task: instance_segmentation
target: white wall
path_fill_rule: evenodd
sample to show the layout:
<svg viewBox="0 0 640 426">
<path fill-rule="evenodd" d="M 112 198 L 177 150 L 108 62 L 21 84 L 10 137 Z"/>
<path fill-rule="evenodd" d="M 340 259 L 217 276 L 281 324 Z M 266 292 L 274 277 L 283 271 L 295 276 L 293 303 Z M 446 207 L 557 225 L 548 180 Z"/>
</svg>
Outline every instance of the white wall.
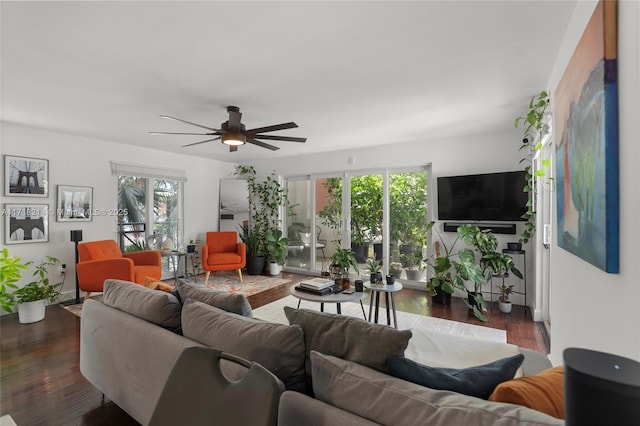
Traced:
<svg viewBox="0 0 640 426">
<path fill-rule="evenodd" d="M 2 197 L 2 209 L 6 203 L 48 204 L 53 209 L 56 202 L 56 184 L 93 186 L 93 208 L 113 209 L 117 207 L 116 192 L 116 177 L 111 174 L 110 161 L 114 161 L 174 169 L 186 170 L 188 180 L 184 186 L 184 217 L 185 241 L 197 238 L 204 242 L 206 231 L 218 230 L 219 179 L 232 177 L 234 169 L 233 164 L 120 144 L 11 124 L 2 123 L 1 133 L 2 145 L 2 154 L 49 159 L 49 198 Z M 74 246 L 70 239 L 69 230 L 82 228 L 84 241 L 116 238 L 116 216 L 94 216 L 92 222 L 57 222 L 50 217 L 49 224 L 49 242 L 11 245 L 7 246 L 11 255 L 22 257 L 23 261 L 32 260 L 38 262 L 48 255 L 56 257 L 67 264 L 67 275 L 63 291 L 75 293 Z M 4 215 L 2 225 L 2 243 L 4 247 Z M 26 284 L 28 276 L 20 282 Z"/>
<path fill-rule="evenodd" d="M 562 364 L 562 351 L 568 347 L 581 347 L 602 351 L 640 360 L 640 330 L 638 326 L 638 303 L 640 296 L 638 245 L 640 238 L 640 222 L 637 217 L 640 206 L 640 193 L 638 189 L 640 156 L 639 100 L 640 94 L 640 4 L 636 1 L 620 1 L 618 5 L 619 144 L 620 174 L 620 274 L 608 274 L 557 246 L 557 235 L 553 236 L 551 251 L 551 357 L 554 364 Z M 552 95 L 595 7 L 596 2 L 577 2 L 575 13 L 562 45 L 549 81 Z M 558 222 L 554 213 L 553 223 Z"/>
</svg>

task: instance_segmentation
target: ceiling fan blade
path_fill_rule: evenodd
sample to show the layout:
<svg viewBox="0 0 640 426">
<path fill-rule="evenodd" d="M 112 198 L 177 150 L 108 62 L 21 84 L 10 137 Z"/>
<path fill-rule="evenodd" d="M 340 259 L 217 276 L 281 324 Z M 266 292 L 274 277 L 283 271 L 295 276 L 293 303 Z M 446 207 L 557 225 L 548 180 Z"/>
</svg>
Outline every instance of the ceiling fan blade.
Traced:
<svg viewBox="0 0 640 426">
<path fill-rule="evenodd" d="M 221 139 L 219 138 L 221 137 L 217 137 L 215 138 L 206 140 L 194 143 L 184 145 L 181 147 L 188 147 L 204 143 L 213 141 Z"/>
<path fill-rule="evenodd" d="M 185 133 L 177 132 L 179 133 L 173 132 L 149 132 L 149 134 L 156 135 L 216 135 L 221 134 L 217 132 L 215 133 Z"/>
<path fill-rule="evenodd" d="M 261 142 L 255 139 L 250 139 L 248 137 L 246 142 L 249 143 L 265 148 L 269 149 L 273 151 L 279 150 L 281 148 L 272 145 Z"/>
<path fill-rule="evenodd" d="M 271 132 L 273 131 L 289 129 L 298 127 L 296 123 L 292 122 L 287 122 L 289 123 L 285 123 L 258 128 L 247 130 L 246 133 L 254 136 L 259 133 Z"/>
<path fill-rule="evenodd" d="M 230 152 L 234 152 L 238 151 L 238 145 L 230 145 L 229 148 L 230 148 L 229 150 Z"/>
<path fill-rule="evenodd" d="M 238 107 L 231 106 L 227 106 L 227 110 L 229 114 L 228 124 L 230 128 L 238 128 L 241 126 L 241 122 L 242 112 L 241 114 Z"/>
<path fill-rule="evenodd" d="M 164 115 L 160 115 L 161 118 L 164 118 L 181 122 L 199 127 L 216 132 L 220 132 L 221 130 L 194 123 L 181 119 L 169 116 Z"/>
<path fill-rule="evenodd" d="M 255 138 L 270 140 L 284 141 L 291 142 L 297 142 L 302 143 L 306 142 L 306 138 L 296 137 L 281 136 L 261 135 L 256 135 Z"/>
</svg>

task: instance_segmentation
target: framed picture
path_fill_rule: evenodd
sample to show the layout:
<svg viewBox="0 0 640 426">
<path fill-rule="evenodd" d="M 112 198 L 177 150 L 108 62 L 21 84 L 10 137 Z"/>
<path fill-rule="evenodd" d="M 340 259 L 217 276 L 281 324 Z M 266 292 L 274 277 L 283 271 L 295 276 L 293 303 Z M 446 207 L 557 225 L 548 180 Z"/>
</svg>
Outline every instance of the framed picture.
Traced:
<svg viewBox="0 0 640 426">
<path fill-rule="evenodd" d="M 617 33 L 616 2 L 600 0 L 555 91 L 554 124 L 556 155 L 557 238 L 559 247 L 609 273 L 619 273 L 619 211 L 618 124 Z"/>
<path fill-rule="evenodd" d="M 57 185 L 57 192 L 56 220 L 61 222 L 68 221 L 91 221 L 92 217 L 91 213 L 92 207 L 92 187 L 88 187 L 64 185 Z"/>
<path fill-rule="evenodd" d="M 49 206 L 46 204 L 5 204 L 5 245 L 44 242 L 48 242 L 48 214 Z"/>
<path fill-rule="evenodd" d="M 48 197 L 48 160 L 34 158 L 5 155 L 4 158 L 5 174 L 4 185 L 5 187 L 4 192 L 5 196 L 28 197 Z"/>
</svg>

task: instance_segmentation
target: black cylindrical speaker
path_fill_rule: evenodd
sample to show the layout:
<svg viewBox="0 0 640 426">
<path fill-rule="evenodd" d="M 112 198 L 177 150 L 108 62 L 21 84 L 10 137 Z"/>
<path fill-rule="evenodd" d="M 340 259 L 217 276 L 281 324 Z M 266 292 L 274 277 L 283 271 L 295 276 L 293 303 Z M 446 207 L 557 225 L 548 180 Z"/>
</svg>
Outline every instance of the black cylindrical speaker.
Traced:
<svg viewBox="0 0 640 426">
<path fill-rule="evenodd" d="M 70 240 L 73 242 L 78 242 L 82 241 L 82 230 L 71 230 L 70 233 Z"/>
<path fill-rule="evenodd" d="M 640 425 L 640 363 L 630 359 L 611 354 L 580 348 L 568 348 L 563 352 L 564 364 L 565 419 L 566 426 L 625 425 Z"/>
</svg>

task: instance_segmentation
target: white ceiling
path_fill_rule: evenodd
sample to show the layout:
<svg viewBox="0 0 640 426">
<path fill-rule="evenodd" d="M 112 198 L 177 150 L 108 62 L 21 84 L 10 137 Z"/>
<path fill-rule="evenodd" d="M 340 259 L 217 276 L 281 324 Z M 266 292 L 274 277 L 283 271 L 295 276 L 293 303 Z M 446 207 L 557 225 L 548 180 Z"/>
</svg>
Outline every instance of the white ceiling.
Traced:
<svg viewBox="0 0 640 426">
<path fill-rule="evenodd" d="M 40 127 L 98 139 L 239 163 L 248 161 L 383 144 L 424 141 L 512 129 L 515 116 L 523 113 L 529 98 L 544 88 L 575 5 L 575 1 L 477 1 L 279 2 L 148 2 L 1 2 L 1 112 L 3 121 Z M 308 137 L 307 144 L 275 142 L 282 149 L 274 152 L 248 144 L 232 154 L 218 141 L 183 149 L 181 145 L 206 139 L 195 136 L 152 136 L 148 131 L 199 132 L 197 127 L 159 118 L 160 113 L 217 128 L 227 119 L 226 105 L 239 106 L 247 129 L 295 120 L 300 128 L 278 132 L 282 135 Z"/>
</svg>

